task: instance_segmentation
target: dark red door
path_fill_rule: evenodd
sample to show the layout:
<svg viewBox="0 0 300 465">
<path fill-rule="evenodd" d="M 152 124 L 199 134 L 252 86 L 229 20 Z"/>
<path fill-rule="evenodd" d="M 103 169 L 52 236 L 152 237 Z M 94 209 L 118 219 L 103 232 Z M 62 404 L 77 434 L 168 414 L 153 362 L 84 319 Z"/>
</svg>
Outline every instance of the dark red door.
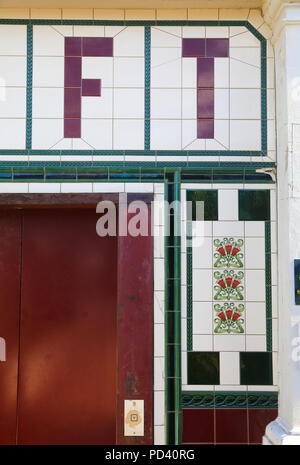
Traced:
<svg viewBox="0 0 300 465">
<path fill-rule="evenodd" d="M 116 440 L 120 444 L 152 444 L 153 386 L 153 246 L 151 235 L 135 238 L 129 236 L 100 238 L 96 233 L 97 216 L 94 208 L 41 208 L 15 209 L 0 211 L 0 444 L 114 444 Z M 143 399 L 145 404 L 144 436 L 124 436 L 124 399 Z M 6 360 L 2 362 L 1 345 L 6 342 Z M 9 199 L 0 197 L 0 204 L 6 206 Z M 120 214 L 123 222 L 128 219 Z M 150 225 L 150 207 L 148 211 Z"/>
<path fill-rule="evenodd" d="M 20 283 L 21 249 L 21 212 L 17 210 L 0 210 L 0 336 L 4 342 L 6 347 L 5 361 L 0 361 L 0 444 L 14 444 L 16 440 L 17 396 L 18 361 L 19 321 Z"/>
<path fill-rule="evenodd" d="M 115 444 L 116 402 L 116 346 L 117 266 L 117 242 L 115 237 L 100 238 L 96 233 L 96 210 L 82 209 L 51 209 L 35 210 L 24 210 L 23 219 L 22 252 L 21 314 L 18 417 L 17 444 Z"/>
</svg>

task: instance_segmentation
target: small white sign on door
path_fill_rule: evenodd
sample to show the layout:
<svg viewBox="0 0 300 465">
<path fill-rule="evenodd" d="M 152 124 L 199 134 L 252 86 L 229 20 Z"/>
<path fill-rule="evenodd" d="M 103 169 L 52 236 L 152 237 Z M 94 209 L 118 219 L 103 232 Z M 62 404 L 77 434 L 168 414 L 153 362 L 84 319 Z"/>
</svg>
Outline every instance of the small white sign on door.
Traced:
<svg viewBox="0 0 300 465">
<path fill-rule="evenodd" d="M 144 436 L 144 400 L 124 400 L 124 436 Z"/>
</svg>

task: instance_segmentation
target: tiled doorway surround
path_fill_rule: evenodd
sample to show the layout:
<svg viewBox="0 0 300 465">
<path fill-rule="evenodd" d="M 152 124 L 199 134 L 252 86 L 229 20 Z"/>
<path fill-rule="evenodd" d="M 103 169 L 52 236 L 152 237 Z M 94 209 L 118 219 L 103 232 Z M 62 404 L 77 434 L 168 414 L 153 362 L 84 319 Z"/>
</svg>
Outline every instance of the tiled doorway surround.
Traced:
<svg viewBox="0 0 300 465">
<path fill-rule="evenodd" d="M 215 173 L 225 167 L 228 182 L 236 180 L 236 169 L 251 171 L 254 180 L 268 181 L 268 175 L 253 174 L 257 168 L 274 166 L 275 157 L 273 52 L 269 42 L 270 30 L 259 15 L 250 13 L 242 21 L 216 20 L 190 24 L 186 21 L 160 22 L 143 21 L 138 24 L 82 21 L 69 23 L 40 21 L 12 21 L 0 26 L 3 34 L 14 37 L 9 51 L 1 58 L 6 64 L 9 97 L 11 88 L 18 88 L 18 97 L 13 105 L 4 106 L 1 123 L 5 129 L 4 136 L 14 129 L 15 139 L 3 137 L 1 150 L 2 192 L 52 192 L 143 191 L 144 185 L 160 197 L 174 197 L 172 176 L 168 177 L 168 171 L 177 172 L 177 184 L 186 179 L 198 179 L 189 190 L 202 190 L 204 179 L 225 175 Z M 257 442 L 272 407 L 277 406 L 276 384 L 273 389 L 257 386 L 258 396 L 248 395 L 249 388 L 235 396 L 236 390 L 240 390 L 240 370 L 225 370 L 229 366 L 237 368 L 239 351 L 234 349 L 213 351 L 215 360 L 219 359 L 219 377 L 230 390 L 225 400 L 221 393 L 216 396 L 222 384 L 209 384 L 207 409 L 197 408 L 203 399 L 198 390 L 199 385 L 186 385 L 184 358 L 182 363 L 183 393 L 181 397 L 180 343 L 178 339 L 178 323 L 176 319 L 176 345 L 167 327 L 174 323 L 172 312 L 176 315 L 180 310 L 169 296 L 180 296 L 178 289 L 180 278 L 169 265 L 173 262 L 172 252 L 179 248 L 171 242 L 164 248 L 161 241 L 154 238 L 154 392 L 154 440 L 156 444 L 181 441 L 181 407 L 183 407 L 183 442 L 227 442 L 218 425 L 226 423 L 227 410 L 234 406 L 234 415 L 244 424 L 241 435 L 235 437 L 233 429 L 229 442 Z M 84 36 L 97 47 L 97 53 L 66 51 L 68 41 L 83 43 Z M 213 436 L 198 428 L 199 436 L 190 430 L 190 417 L 197 418 L 202 425 L 204 416 L 213 429 Z M 72 120 L 71 129 L 81 120 L 81 137 L 64 137 L 63 118 Z M 78 81 L 75 85 L 65 82 L 65 55 L 74 68 Z M 201 346 L 208 337 L 201 333 L 189 332 L 197 343 L 195 353 L 211 352 L 209 344 L 202 350 Z M 99 38 L 113 39 L 114 53 L 98 52 Z M 262 332 L 245 335 L 254 345 L 257 352 L 270 352 L 261 346 Z M 184 298 L 182 291 L 182 353 L 185 354 Z M 221 190 L 216 197 L 226 204 L 225 184 L 205 190 Z M 151 185 L 147 169 L 168 183 Z M 98 182 L 96 169 L 104 171 L 103 180 L 114 178 L 114 183 Z M 264 235 L 254 237 L 238 233 L 237 240 L 264 239 Z M 78 94 L 78 90 L 83 89 L 81 101 L 69 97 Z M 185 287 L 184 258 L 182 254 L 182 283 Z M 123 183 L 130 178 L 148 183 Z M 207 68 L 207 81 L 203 80 L 203 63 Z M 240 190 L 236 185 L 226 184 L 230 191 Z M 162 232 L 164 220 L 158 220 L 157 229 Z M 31 183 L 32 175 L 43 183 Z M 184 169 L 197 171 L 184 175 Z M 239 338 L 240 334 L 221 334 Z M 224 241 L 222 234 L 213 240 Z M 53 69 L 54 73 L 44 73 L 45 69 Z M 138 175 L 133 175 L 131 169 L 138 169 Z M 194 390 L 192 397 L 185 387 Z M 118 174 L 111 174 L 115 168 L 120 170 Z M 195 376 L 205 373 L 201 368 Z M 236 222 L 247 220 L 234 217 Z M 246 246 L 240 242 L 233 247 Z M 219 335 L 210 334 L 212 340 Z M 245 330 L 246 321 L 240 326 Z M 258 429 L 251 425 L 260 424 Z"/>
<path fill-rule="evenodd" d="M 188 217 L 185 208 L 183 228 L 186 232 L 182 250 L 182 358 L 183 442 L 193 441 L 215 443 L 260 443 L 264 428 L 268 422 L 276 417 L 278 369 L 277 259 L 276 212 L 275 186 L 248 184 L 220 184 L 186 185 L 182 184 L 182 201 L 204 202 L 204 218 L 197 221 L 195 204 Z M 200 422 L 208 420 L 209 428 L 192 433 L 190 424 L 198 418 Z"/>
</svg>

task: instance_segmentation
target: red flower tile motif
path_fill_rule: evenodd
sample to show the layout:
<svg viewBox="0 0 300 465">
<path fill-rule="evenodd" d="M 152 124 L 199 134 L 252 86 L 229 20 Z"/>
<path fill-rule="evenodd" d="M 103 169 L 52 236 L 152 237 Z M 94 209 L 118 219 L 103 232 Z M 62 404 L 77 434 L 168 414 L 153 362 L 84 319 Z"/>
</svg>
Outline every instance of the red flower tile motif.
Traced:
<svg viewBox="0 0 300 465">
<path fill-rule="evenodd" d="M 242 251 L 244 244 L 244 240 L 231 237 L 225 237 L 222 239 L 216 239 L 213 241 L 214 249 L 214 268 L 224 269 L 221 271 L 215 271 L 214 274 L 215 281 L 214 290 L 214 301 L 227 301 L 223 304 L 215 303 L 214 308 L 215 315 L 214 320 L 215 325 L 214 332 L 217 334 L 237 334 L 244 333 L 244 322 L 243 313 L 245 309 L 244 304 L 235 304 L 234 301 L 240 301 L 245 299 L 243 294 L 244 288 L 243 283 L 244 275 L 243 271 L 236 271 L 235 269 L 243 268 L 244 264 L 243 261 L 244 255 Z"/>
<path fill-rule="evenodd" d="M 242 293 L 244 289 L 242 281 L 244 274 L 241 270 L 237 272 L 233 270 L 225 270 L 221 272 L 217 270 L 214 274 L 214 278 L 217 280 L 214 289 L 215 291 L 214 300 L 227 300 L 231 301 L 244 300 L 243 294 Z"/>
<path fill-rule="evenodd" d="M 214 304 L 214 311 L 216 312 L 216 316 L 214 320 L 215 324 L 214 333 L 219 334 L 239 334 L 244 333 L 244 327 L 243 329 L 244 320 L 242 317 L 245 308 L 243 304 L 237 305 L 231 302 L 227 302 L 222 305 L 220 304 Z"/>
<path fill-rule="evenodd" d="M 217 57 L 229 57 L 229 39 L 219 38 L 184 38 L 182 41 L 182 57 L 189 58 L 197 58 L 197 139 L 214 139 L 214 61 Z"/>
<path fill-rule="evenodd" d="M 244 256 L 241 250 L 243 246 L 244 242 L 242 239 L 235 239 L 231 237 L 226 237 L 221 240 L 217 239 L 214 240 L 214 245 L 216 249 L 214 255 L 215 260 L 214 265 L 215 268 L 223 268 L 227 267 L 234 268 L 243 268 L 243 263 L 242 261 Z"/>
<path fill-rule="evenodd" d="M 65 88 L 64 103 L 64 138 L 81 138 L 81 96 L 101 97 L 101 79 L 82 79 L 82 56 L 95 57 L 113 57 L 113 38 L 93 37 L 65 37 L 65 56 L 64 67 L 65 75 L 64 84 Z"/>
</svg>

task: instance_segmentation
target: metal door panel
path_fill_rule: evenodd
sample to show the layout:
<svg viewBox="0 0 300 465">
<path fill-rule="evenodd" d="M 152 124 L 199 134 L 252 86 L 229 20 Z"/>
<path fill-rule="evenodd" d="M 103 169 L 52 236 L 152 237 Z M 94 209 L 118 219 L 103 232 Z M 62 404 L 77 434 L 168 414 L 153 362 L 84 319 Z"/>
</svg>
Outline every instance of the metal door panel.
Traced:
<svg viewBox="0 0 300 465">
<path fill-rule="evenodd" d="M 0 337 L 2 340 L 1 358 L 5 358 L 5 361 L 0 361 L 0 444 L 15 444 L 16 439 L 17 393 L 18 361 L 19 339 L 19 314 L 20 292 L 20 271 L 21 249 L 21 225 L 22 213 L 18 210 L 0 210 Z"/>
<path fill-rule="evenodd" d="M 115 237 L 100 238 L 96 233 L 96 210 L 82 209 L 24 210 L 21 318 L 18 435 L 18 444 L 113 444 L 115 440 L 116 402 L 116 309 L 117 287 L 117 242 Z"/>
</svg>

